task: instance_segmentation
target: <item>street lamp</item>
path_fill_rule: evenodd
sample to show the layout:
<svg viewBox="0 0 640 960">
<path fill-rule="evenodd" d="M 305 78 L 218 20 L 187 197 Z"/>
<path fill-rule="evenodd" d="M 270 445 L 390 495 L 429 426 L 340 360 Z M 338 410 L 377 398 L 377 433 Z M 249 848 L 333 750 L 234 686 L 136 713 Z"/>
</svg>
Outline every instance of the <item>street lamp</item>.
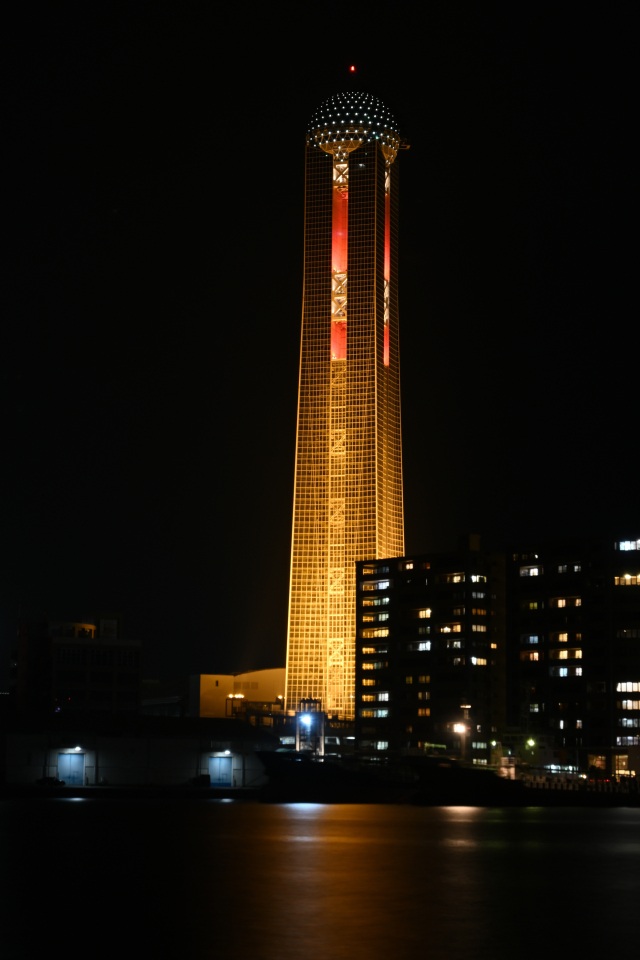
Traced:
<svg viewBox="0 0 640 960">
<path fill-rule="evenodd" d="M 466 725 L 463 723 L 454 723 L 453 728 L 454 732 L 460 735 L 460 758 L 463 760 L 465 756 L 465 737 L 467 729 Z"/>
<path fill-rule="evenodd" d="M 469 710 L 471 709 L 471 705 L 466 703 L 460 704 L 460 709 L 463 710 L 463 722 L 455 723 L 453 727 L 454 732 L 460 734 L 460 756 L 463 761 L 466 759 L 466 738 L 469 731 L 468 721 L 469 719 Z"/>
</svg>

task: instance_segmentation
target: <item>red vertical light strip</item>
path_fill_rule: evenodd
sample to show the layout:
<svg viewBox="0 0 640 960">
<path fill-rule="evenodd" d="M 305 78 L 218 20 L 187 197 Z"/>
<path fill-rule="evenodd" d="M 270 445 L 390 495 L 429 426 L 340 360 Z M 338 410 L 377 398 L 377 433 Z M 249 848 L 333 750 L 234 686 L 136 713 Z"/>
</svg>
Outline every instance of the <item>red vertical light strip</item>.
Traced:
<svg viewBox="0 0 640 960">
<path fill-rule="evenodd" d="M 386 290 L 384 298 L 388 301 L 391 268 L 390 267 L 390 195 L 388 190 L 385 195 L 385 201 L 384 248 L 384 278 Z M 389 366 L 389 317 L 385 314 L 384 323 L 384 350 L 383 361 L 385 366 Z"/>
<path fill-rule="evenodd" d="M 348 217 L 348 194 L 334 185 L 333 192 L 332 251 L 333 270 L 343 273 L 347 270 Z"/>
<path fill-rule="evenodd" d="M 348 194 L 333 186 L 332 232 L 332 267 L 334 278 L 347 273 L 348 229 Z M 333 317 L 331 336 L 331 346 L 332 358 L 336 360 L 346 360 L 346 319 L 338 314 Z M 338 302 L 340 298 L 339 291 L 334 289 L 334 304 Z"/>
</svg>

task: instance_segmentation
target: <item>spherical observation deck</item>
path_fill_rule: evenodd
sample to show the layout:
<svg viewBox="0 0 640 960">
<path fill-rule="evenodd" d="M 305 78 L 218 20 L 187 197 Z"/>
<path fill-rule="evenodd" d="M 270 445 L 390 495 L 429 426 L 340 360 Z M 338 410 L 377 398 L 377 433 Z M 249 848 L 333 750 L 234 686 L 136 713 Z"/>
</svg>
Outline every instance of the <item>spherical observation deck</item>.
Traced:
<svg viewBox="0 0 640 960">
<path fill-rule="evenodd" d="M 346 155 L 364 143 L 372 141 L 380 144 L 389 162 L 393 162 L 400 145 L 400 139 L 397 129 L 397 125 L 389 109 L 377 97 L 361 92 L 343 92 L 334 95 L 322 103 L 315 112 L 309 125 L 307 133 L 307 141 L 336 156 Z"/>
</svg>

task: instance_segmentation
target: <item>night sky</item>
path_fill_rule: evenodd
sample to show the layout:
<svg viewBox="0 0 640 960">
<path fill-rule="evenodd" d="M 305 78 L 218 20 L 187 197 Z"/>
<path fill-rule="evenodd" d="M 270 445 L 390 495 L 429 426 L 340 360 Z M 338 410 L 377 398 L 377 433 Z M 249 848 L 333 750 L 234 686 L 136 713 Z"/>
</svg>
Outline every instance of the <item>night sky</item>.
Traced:
<svg viewBox="0 0 640 960">
<path fill-rule="evenodd" d="M 231 13 L 221 4 L 28 4 L 4 32 L 9 51 L 3 97 L 5 289 L 2 329 L 3 453 L 0 524 L 0 652 L 6 663 L 19 616 L 120 616 L 124 635 L 144 641 L 146 675 L 168 678 L 284 665 L 302 283 L 303 156 L 305 128 L 317 105 L 334 93 L 352 86 L 379 96 L 395 115 L 410 149 L 401 155 L 401 253 L 400 302 L 406 553 L 454 549 L 460 536 L 474 531 L 492 548 L 539 533 L 639 535 L 637 424 L 636 180 L 637 74 L 635 4 L 558 8 L 552 4 L 393 4 L 397 22 L 377 22 L 370 2 L 328 7 L 280 2 Z"/>
</svg>

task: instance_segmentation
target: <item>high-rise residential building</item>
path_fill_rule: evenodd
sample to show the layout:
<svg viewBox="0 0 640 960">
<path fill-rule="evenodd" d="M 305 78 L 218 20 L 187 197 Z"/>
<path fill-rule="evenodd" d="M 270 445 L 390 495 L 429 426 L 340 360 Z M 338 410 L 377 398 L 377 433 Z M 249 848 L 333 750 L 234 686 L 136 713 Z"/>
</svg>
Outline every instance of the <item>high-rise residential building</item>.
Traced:
<svg viewBox="0 0 640 960">
<path fill-rule="evenodd" d="M 404 554 L 398 308 L 398 152 L 404 145 L 389 109 L 374 96 L 361 92 L 342 92 L 326 100 L 316 111 L 307 130 L 305 153 L 303 297 L 295 467 L 286 673 L 286 709 L 295 711 L 302 700 L 317 700 L 328 717 L 351 719 L 354 715 L 355 671 L 355 561 Z"/>
<path fill-rule="evenodd" d="M 575 768 L 617 777 L 640 772 L 640 540 L 637 535 L 626 538 L 596 537 L 542 539 L 517 546 L 510 552 L 507 565 L 508 693 L 507 711 L 510 725 L 538 746 L 552 748 L 558 769 Z"/>
<path fill-rule="evenodd" d="M 506 721 L 505 660 L 505 560 L 502 554 L 482 551 L 479 538 L 472 535 L 454 552 L 365 561 L 357 563 L 356 738 L 361 754 L 376 758 L 421 753 L 448 753 L 480 766 L 497 762 L 496 744 L 503 739 Z"/>
</svg>

